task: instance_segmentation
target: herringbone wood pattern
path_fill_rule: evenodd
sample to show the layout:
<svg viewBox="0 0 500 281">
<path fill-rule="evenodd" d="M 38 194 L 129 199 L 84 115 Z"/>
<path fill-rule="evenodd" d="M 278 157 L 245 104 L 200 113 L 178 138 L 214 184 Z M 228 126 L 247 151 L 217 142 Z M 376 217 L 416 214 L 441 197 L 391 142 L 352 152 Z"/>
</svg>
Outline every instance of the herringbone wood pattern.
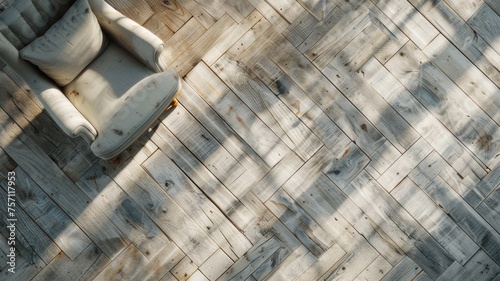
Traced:
<svg viewBox="0 0 500 281">
<path fill-rule="evenodd" d="M 8 66 L 0 63 L 0 132 L 1 210 L 7 210 L 7 171 L 16 172 L 17 227 L 16 274 L 7 273 L 9 247 L 6 211 L 0 212 L 0 264 L 2 280 L 424 280 L 500 280 L 500 2 L 492 0 L 108 0 L 115 8 L 157 34 L 166 44 L 161 58 L 183 76 L 183 91 L 178 108 L 165 112 L 152 128 L 113 163 L 96 159 L 82 139 L 69 139 L 54 125 L 32 93 Z"/>
</svg>

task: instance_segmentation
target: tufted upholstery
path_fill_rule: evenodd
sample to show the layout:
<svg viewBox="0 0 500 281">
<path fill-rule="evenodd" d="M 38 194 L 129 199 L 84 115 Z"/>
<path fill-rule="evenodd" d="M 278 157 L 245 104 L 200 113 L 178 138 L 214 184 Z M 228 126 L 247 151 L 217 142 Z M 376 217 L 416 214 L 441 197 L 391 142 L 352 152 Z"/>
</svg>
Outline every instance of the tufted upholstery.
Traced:
<svg viewBox="0 0 500 281">
<path fill-rule="evenodd" d="M 0 15 L 0 33 L 2 33 L 7 40 L 19 50 L 26 46 L 39 36 L 44 34 L 68 9 L 73 4 L 74 0 L 31 0 L 23 1 L 17 0 Z"/>
<path fill-rule="evenodd" d="M 181 90 L 180 79 L 174 69 L 166 68 L 160 58 L 164 43 L 151 32 L 124 16 L 102 0 L 88 0 L 92 11 L 95 15 L 100 27 L 107 35 L 110 45 L 82 71 L 72 83 L 61 88 L 34 65 L 19 57 L 19 51 L 43 34 L 64 15 L 76 0 L 17 0 L 0 15 L 0 56 L 28 85 L 40 100 L 46 110 L 63 131 L 72 137 L 83 136 L 91 145 L 92 152 L 104 159 L 109 159 L 117 155 L 125 149 L 147 129 Z"/>
</svg>

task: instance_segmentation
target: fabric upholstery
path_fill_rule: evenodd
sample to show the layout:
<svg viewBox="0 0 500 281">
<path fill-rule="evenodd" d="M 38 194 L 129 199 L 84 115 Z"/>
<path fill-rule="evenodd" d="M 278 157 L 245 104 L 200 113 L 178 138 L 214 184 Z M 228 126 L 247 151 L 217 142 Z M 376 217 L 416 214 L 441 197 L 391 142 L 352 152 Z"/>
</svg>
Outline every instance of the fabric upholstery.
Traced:
<svg viewBox="0 0 500 281">
<path fill-rule="evenodd" d="M 100 157 L 106 158 L 127 146 L 139 136 L 149 125 L 152 120 L 156 119 L 172 99 L 180 88 L 179 78 L 175 72 L 171 70 L 156 74 L 118 45 L 111 43 L 106 50 L 98 57 L 72 82 L 64 88 L 64 92 L 72 103 L 89 121 L 99 133 L 92 147 L 93 152 Z"/>
<path fill-rule="evenodd" d="M 104 159 L 109 159 L 119 154 L 140 136 L 157 119 L 181 88 L 180 79 L 174 70 L 166 67 L 159 58 L 163 47 L 163 42 L 148 30 L 122 15 L 103 0 L 88 0 L 91 10 L 95 13 L 98 23 L 110 36 L 110 44 L 69 84 L 62 89 L 36 66 L 20 57 L 19 51 L 33 41 L 30 36 L 34 34 L 39 37 L 39 33 L 59 20 L 75 0 L 16 0 L 17 4 L 10 7 L 0 15 L 0 56 L 27 84 L 39 99 L 47 112 L 67 135 L 72 137 L 81 136 L 91 143 L 91 148 L 95 155 Z M 28 30 L 29 36 L 18 34 L 24 29 Z M 33 19 L 28 18 L 32 13 L 36 14 Z M 34 5 L 39 15 L 33 9 Z"/>
<path fill-rule="evenodd" d="M 145 28 L 117 11 L 104 1 L 100 0 L 88 0 L 103 30 L 105 30 L 112 38 L 116 42 L 127 50 L 143 63 L 156 72 L 165 71 L 166 67 L 160 58 L 164 45 L 161 39 Z"/>
<path fill-rule="evenodd" d="M 68 135 L 72 137 L 76 137 L 80 135 L 90 142 L 95 139 L 97 132 L 84 116 L 76 109 L 61 91 L 54 81 L 45 75 L 36 67 L 32 64 L 20 58 L 17 50 L 0 32 L 0 58 L 6 62 L 27 84 L 40 101 L 48 113 L 62 130 Z"/>
<path fill-rule="evenodd" d="M 99 53 L 105 44 L 105 40 L 103 34 L 97 21 L 91 10 L 87 0 L 78 0 L 66 13 L 62 18 L 51 27 L 44 35 L 39 37 L 19 52 L 22 58 L 28 60 L 40 68 L 45 73 L 60 85 L 64 86 L 73 80 Z"/>
<path fill-rule="evenodd" d="M 47 30 L 58 20 L 62 17 L 62 16 L 74 2 L 74 0 L 17 0 L 0 15 L 0 33 L 14 45 L 19 50 L 27 45 Z"/>
</svg>

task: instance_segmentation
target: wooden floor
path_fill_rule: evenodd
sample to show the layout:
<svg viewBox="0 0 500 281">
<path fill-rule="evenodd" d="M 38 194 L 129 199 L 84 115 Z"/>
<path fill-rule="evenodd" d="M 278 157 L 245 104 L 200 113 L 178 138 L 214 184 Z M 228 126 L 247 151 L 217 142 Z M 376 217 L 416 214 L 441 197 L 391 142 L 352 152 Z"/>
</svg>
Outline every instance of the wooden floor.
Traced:
<svg viewBox="0 0 500 281">
<path fill-rule="evenodd" d="M 0 63 L 0 172 L 2 176 L 0 199 L 0 280 L 294 280 L 500 280 L 500 1 L 492 0 L 108 0 L 117 9 L 154 32 L 167 43 L 162 58 L 182 75 L 184 91 L 175 110 L 164 113 L 154 126 L 113 163 L 96 159 L 83 139 L 69 139 L 53 123 L 31 92 L 9 67 Z M 7 172 L 16 173 L 16 274 L 8 273 Z"/>
</svg>

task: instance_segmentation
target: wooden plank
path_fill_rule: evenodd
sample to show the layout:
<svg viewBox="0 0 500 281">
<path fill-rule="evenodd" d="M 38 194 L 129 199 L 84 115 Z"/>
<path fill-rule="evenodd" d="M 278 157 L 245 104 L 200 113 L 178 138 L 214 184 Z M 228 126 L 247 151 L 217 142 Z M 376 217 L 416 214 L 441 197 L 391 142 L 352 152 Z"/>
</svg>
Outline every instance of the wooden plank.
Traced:
<svg viewBox="0 0 500 281">
<path fill-rule="evenodd" d="M 299 0 L 298 2 L 310 13 L 316 18 L 320 20 L 324 19 L 326 13 L 327 14 L 334 6 L 335 8 L 335 1 L 325 0 Z"/>
<path fill-rule="evenodd" d="M 408 178 L 412 180 L 417 186 L 425 186 L 431 182 L 434 177 L 441 173 L 441 171 L 449 167 L 442 157 L 435 151 L 433 151 L 424 159 L 408 174 Z"/>
<path fill-rule="evenodd" d="M 345 212 L 349 207 L 353 207 L 341 191 L 329 180 L 321 173 L 317 173 L 311 175 L 305 179 L 301 177 L 294 177 L 286 183 L 283 187 L 294 201 L 322 227 L 325 231 L 329 233 L 338 244 L 345 250 L 350 250 L 354 240 L 358 237 L 354 229 L 349 222 L 354 217 L 357 215 L 359 209 L 355 207 L 349 210 L 350 214 Z M 344 214 L 349 215 L 348 220 L 343 217 Z M 337 197 L 338 201 L 332 200 L 332 197 Z M 339 207 L 340 211 L 334 209 Z M 330 196 L 326 195 L 330 192 Z"/>
<path fill-rule="evenodd" d="M 496 231 L 500 233 L 500 225 L 499 221 L 500 217 L 500 214 L 498 210 L 498 207 L 491 206 L 486 202 L 482 202 L 479 206 L 475 208 L 478 214 L 484 218 Z"/>
<path fill-rule="evenodd" d="M 217 20 L 219 20 L 225 13 L 224 7 L 222 5 L 219 0 L 195 0 L 205 11 L 211 15 Z"/>
<path fill-rule="evenodd" d="M 433 279 L 428 276 L 425 272 L 421 271 L 420 274 L 419 274 L 412 280 L 415 281 L 432 281 Z"/>
<path fill-rule="evenodd" d="M 173 242 L 170 242 L 146 265 L 134 276 L 132 280 L 139 281 L 152 281 L 159 280 L 171 270 L 185 255 Z"/>
<path fill-rule="evenodd" d="M 275 50 L 280 50 L 280 52 L 274 52 L 270 54 L 271 59 L 303 90 L 307 93 L 312 100 L 339 126 L 350 139 L 355 141 L 362 150 L 369 155 L 379 146 L 383 143 L 384 138 L 372 124 L 336 89 L 334 85 L 297 50 L 283 38 L 275 41 L 276 45 Z M 342 114 L 342 112 L 349 112 L 349 114 Z"/>
<path fill-rule="evenodd" d="M 417 264 L 408 257 L 406 256 L 391 270 L 380 280 L 386 281 L 395 280 L 395 279 L 400 280 L 409 280 L 407 281 L 414 280 L 414 279 L 422 270 Z"/>
<path fill-rule="evenodd" d="M 229 32 L 234 29 L 236 24 L 230 16 L 226 14 L 205 32 L 204 32 L 179 56 L 172 62 L 172 67 L 174 67 L 181 77 L 185 76 L 189 72 L 203 59 L 205 55 L 210 53 L 213 48 L 217 45 L 219 40 L 222 40 L 225 36 L 229 36 Z"/>
<path fill-rule="evenodd" d="M 134 245 L 130 244 L 127 248 L 108 265 L 94 280 L 125 280 L 130 279 L 142 269 L 146 265 L 148 261 L 146 257 L 142 255 L 138 249 Z"/>
<path fill-rule="evenodd" d="M 469 279 L 470 280 L 474 279 L 479 280 L 491 280 L 500 273 L 500 266 L 493 261 L 491 259 L 484 251 L 478 251 L 474 257 L 459 271 L 457 273 L 454 277 L 455 279 L 458 278 L 465 280 Z"/>
<path fill-rule="evenodd" d="M 414 217 L 416 221 L 422 225 L 441 246 L 448 251 L 453 258 L 463 266 L 479 249 L 478 245 L 450 218 L 412 181 L 407 178 L 397 186 L 390 194 Z"/>
<path fill-rule="evenodd" d="M 284 281 L 291 281 L 295 280 L 318 259 L 302 245 L 285 258 L 285 259 L 274 272 L 271 273 L 268 278 L 269 280 Z M 332 248 L 336 246 L 335 244 Z"/>
<path fill-rule="evenodd" d="M 202 59 L 207 65 L 211 66 L 230 48 L 242 37 L 256 24 L 262 19 L 262 15 L 258 11 L 254 10 L 251 14 L 246 17 L 241 23 L 234 23 L 231 27 L 227 27 L 224 31 L 210 48 L 208 52 L 203 55 Z"/>
<path fill-rule="evenodd" d="M 247 48 L 261 38 L 260 36 L 266 32 L 272 25 L 264 18 L 262 18 L 253 26 L 237 41 L 226 51 L 226 54 L 231 57 L 238 57 L 247 50 Z"/>
<path fill-rule="evenodd" d="M 303 53 L 305 53 L 313 47 L 319 48 L 318 47 L 323 45 L 323 40 L 331 42 L 336 39 L 334 38 L 333 33 L 338 33 L 339 29 L 334 31 L 334 28 L 339 22 L 347 17 L 352 21 L 361 16 L 367 10 L 363 7 L 358 7 L 358 9 L 354 9 L 349 5 L 344 8 L 338 7 L 335 8 L 327 15 L 323 21 L 313 26 L 303 34 L 299 33 L 293 36 L 299 36 L 297 39 L 289 40 L 297 49 Z M 289 39 L 293 38 L 286 32 L 283 34 Z M 292 23 L 288 29 L 294 28 L 296 24 Z"/>
<path fill-rule="evenodd" d="M 189 281 L 209 281 L 209 279 L 203 275 L 204 274 L 200 272 L 202 271 L 197 270 L 186 280 Z"/>
<path fill-rule="evenodd" d="M 334 157 L 326 148 L 322 148 L 318 153 L 301 167 L 283 186 L 286 191 L 294 197 L 314 193 L 317 200 L 328 202 L 324 205 L 330 211 L 332 206 L 336 211 L 331 211 L 327 217 L 333 215 L 337 212 L 352 225 L 362 217 L 363 213 L 348 197 L 342 190 L 338 187 L 323 173 L 325 169 Z M 295 199 L 299 202 L 303 201 L 300 199 Z M 352 237 L 349 233 L 346 237 Z M 346 248 L 346 244 L 340 245 Z M 345 228 L 347 225 L 341 225 Z M 312 200 L 306 199 L 310 202 Z"/>
<path fill-rule="evenodd" d="M 491 211 L 489 217 L 494 218 L 494 217 L 498 217 L 500 214 L 500 188 L 498 188 L 500 185 L 500 181 L 496 189 L 484 200 L 483 204 L 487 206 Z M 496 230 L 500 229 L 500 223 L 490 219 L 490 223 Z"/>
<path fill-rule="evenodd" d="M 223 56 L 213 65 L 214 71 L 245 104 L 291 149 L 297 153 L 304 161 L 308 159 L 320 148 L 321 144 L 320 140 L 312 133 L 310 129 L 306 126 L 261 82 L 256 77 L 252 77 L 250 73 L 245 72 L 238 64 L 238 62 L 226 56 Z"/>
<path fill-rule="evenodd" d="M 352 240 L 351 250 L 346 253 L 342 258 L 337 261 L 337 258 L 331 259 L 327 257 L 322 262 L 322 257 L 319 258 L 317 263 L 313 265 L 302 275 L 304 279 L 308 275 L 316 277 L 316 280 L 335 280 L 333 279 L 342 280 L 353 280 L 377 258 L 378 254 L 369 243 L 368 243 L 363 239 L 358 239 L 353 241 Z"/>
<path fill-rule="evenodd" d="M 174 33 L 168 26 L 166 26 L 164 22 L 159 18 L 157 14 L 155 14 L 146 21 L 143 26 L 160 38 L 163 42 L 167 41 Z"/>
<path fill-rule="evenodd" d="M 476 207 L 494 190 L 499 186 L 500 182 L 500 165 L 496 165 L 498 166 L 495 168 L 487 175 L 474 187 L 466 194 L 464 198 L 472 207 Z"/>
<path fill-rule="evenodd" d="M 245 237 L 224 215 L 182 172 L 167 156 L 160 151 L 156 151 L 143 165 L 144 168 L 158 184 L 162 185 L 167 194 L 180 206 L 192 220 L 200 226 L 200 227 L 231 259 L 236 260 L 240 257 L 251 247 L 251 243 Z"/>
<path fill-rule="evenodd" d="M 350 199 L 365 212 L 365 214 L 379 226 L 405 253 L 409 257 L 417 263 L 431 278 L 436 278 L 444 272 L 453 261 L 450 255 L 412 218 L 410 214 L 403 209 L 382 187 L 365 172 L 363 172 L 343 190 L 348 194 Z"/>
<path fill-rule="evenodd" d="M 476 175 L 481 178 L 486 174 L 478 159 L 471 155 L 470 153 L 456 137 L 440 122 L 428 112 L 425 108 L 388 70 L 375 59 L 371 59 L 360 70 L 369 84 L 424 138 L 454 169 L 464 177 L 466 177 L 470 174 Z"/>
<path fill-rule="evenodd" d="M 105 174 L 105 170 L 102 165 L 96 164 L 82 177 L 76 183 L 83 192 L 90 198 L 94 198 L 93 201 L 95 207 L 100 209 L 129 240 L 141 253 L 145 257 L 150 260 L 154 257 L 168 244 L 169 240 L 162 231 L 147 215 L 133 199 L 124 192 L 109 176 Z"/>
<path fill-rule="evenodd" d="M 378 180 L 379 183 L 389 192 L 404 178 L 424 159 L 433 151 L 431 146 L 422 138 L 421 138 L 409 149 L 388 169 L 382 174 Z"/>
<path fill-rule="evenodd" d="M 287 105 L 304 124 L 309 127 L 314 134 L 320 139 L 322 143 L 334 153 L 347 146 L 350 140 L 340 129 L 308 96 L 305 92 L 268 57 L 263 57 L 252 69 L 255 74 L 274 92 L 283 103 Z"/>
<path fill-rule="evenodd" d="M 216 19 L 203 9 L 204 8 L 200 5 L 194 0 L 182 0 L 182 4 L 193 16 L 193 18 L 197 19 L 202 25 L 203 27 L 208 29 L 210 27 L 216 22 Z"/>
<path fill-rule="evenodd" d="M 380 132 L 389 141 L 394 145 L 399 152 L 403 153 L 415 143 L 419 137 L 418 133 L 363 79 L 363 72 L 355 73 L 370 58 L 373 53 L 372 48 L 377 47 L 380 38 L 384 38 L 383 34 L 373 25 L 371 25 L 352 41 L 343 49 L 341 54 L 333 59 L 323 70 L 323 73 L 349 100 Z M 361 129 L 367 129 L 369 125 L 365 124 Z"/>
<path fill-rule="evenodd" d="M 484 164 L 493 166 L 500 161 L 496 149 L 500 144 L 500 133 L 499 126 L 488 116 L 459 88 L 418 49 L 413 43 L 409 42 L 403 48 L 398 55 L 393 57 L 386 65 L 393 75 L 398 78 L 421 103 L 471 150 Z"/>
<path fill-rule="evenodd" d="M 196 270 L 187 280 L 188 281 L 209 281 L 209 279 L 203 275 L 204 274 L 199 271 L 200 270 Z"/>
<path fill-rule="evenodd" d="M 173 275 L 170 273 L 168 273 L 164 275 L 160 280 L 161 281 L 178 281 L 178 279 Z"/>
<path fill-rule="evenodd" d="M 163 231 L 182 250 L 197 264 L 201 264 L 216 251 L 217 247 L 212 240 L 170 197 L 139 165 L 132 159 L 125 164 L 123 169 L 114 173 L 111 177 L 145 212 Z"/>
<path fill-rule="evenodd" d="M 346 44 L 339 44 L 343 47 L 336 56 L 324 56 L 324 59 L 321 64 L 318 60 L 313 63 L 321 69 L 324 69 L 329 63 L 329 62 L 347 70 L 356 71 L 371 57 L 384 45 L 389 42 L 389 38 L 385 32 L 386 28 L 382 25 L 380 27 L 371 22 L 377 19 L 370 19 L 365 27 L 361 28 L 359 34 L 355 33 L 352 40 L 346 42 Z M 366 16 L 371 18 L 371 13 Z"/>
<path fill-rule="evenodd" d="M 254 245 L 265 235 L 270 234 L 280 241 L 280 243 L 288 248 L 292 252 L 301 245 L 300 241 L 297 238 L 287 227 L 282 224 L 279 220 L 257 197 L 251 190 L 245 196 L 241 198 L 241 202 L 248 208 L 248 210 L 254 214 L 253 220 L 249 222 L 245 230 L 245 235 L 252 238 L 251 240 Z"/>
<path fill-rule="evenodd" d="M 3 72 L 0 72 L 0 91 L 2 94 L 0 97 L 0 104 L 3 109 L 23 130 L 27 134 L 32 138 L 35 142 L 45 153 L 49 153 L 56 148 L 57 142 L 52 143 L 50 135 L 46 134 L 52 131 L 56 136 L 64 139 L 65 135 L 56 128 L 50 128 L 55 125 L 51 122 L 44 124 L 42 122 L 48 119 L 39 107 L 37 107 L 18 85 L 16 85 L 12 79 Z M 45 130 L 42 129 L 45 125 Z"/>
<path fill-rule="evenodd" d="M 259 12 L 260 13 L 271 23 L 274 29 L 278 32 L 280 32 L 284 30 L 288 27 L 289 23 L 270 5 L 264 0 L 248 0 Z"/>
<path fill-rule="evenodd" d="M 183 83 L 183 90 L 178 99 L 187 110 L 210 132 L 213 137 L 217 139 L 219 143 L 223 144 L 226 150 L 245 167 L 246 171 L 252 171 L 256 173 L 262 172 L 269 170 L 270 168 L 250 146 L 231 128 L 229 124 L 225 122 L 223 118 L 202 99 L 187 83 Z"/>
<path fill-rule="evenodd" d="M 289 25 L 287 29 L 282 32 L 282 35 L 289 40 L 292 45 L 296 47 L 302 43 L 311 33 L 313 31 L 319 26 L 326 23 L 328 19 L 320 20 L 316 19 L 311 13 L 303 13 Z"/>
<path fill-rule="evenodd" d="M 281 222 L 289 228 L 297 237 L 315 256 L 319 256 L 326 250 L 331 247 L 334 243 L 333 237 L 321 226 L 308 214 L 298 205 L 294 204 L 294 201 L 284 190 L 280 189 L 266 202 L 266 206 L 279 218 Z"/>
<path fill-rule="evenodd" d="M 189 148 L 190 152 L 200 160 L 211 173 L 221 181 L 224 185 L 228 186 L 238 178 L 245 170 L 245 169 L 200 123 L 181 105 L 176 107 L 175 111 L 162 118 L 162 122 L 182 143 L 185 147 Z"/>
<path fill-rule="evenodd" d="M 166 65 L 170 65 L 193 43 L 206 31 L 205 27 L 195 18 L 192 18 L 184 24 L 169 40 L 165 42 L 165 45 L 160 57 Z"/>
<path fill-rule="evenodd" d="M 12 207 L 12 203 L 17 203 L 17 201 L 11 201 L 19 196 L 16 189 L 10 189 L 9 196 L 7 194 L 7 184 L 5 180 L 0 183 L 2 190 L 0 193 L 0 206 L 4 211 L 0 216 L 1 238 L 8 242 L 7 254 L 11 254 L 13 247 L 15 255 L 14 260 L 20 257 L 24 257 L 28 261 L 33 261 L 40 260 L 41 263 L 47 264 L 60 253 L 60 249 L 26 212 L 17 205 Z M 15 271 L 19 271 L 16 265 Z M 11 229 L 13 225 L 15 228 Z M 13 267 L 9 265 L 8 268 Z"/>
<path fill-rule="evenodd" d="M 323 172 L 341 189 L 348 185 L 352 179 L 356 177 L 358 173 L 362 171 L 369 162 L 370 160 L 360 149 L 355 143 L 351 143 L 340 153 L 338 155 L 334 155 L 334 159 L 332 161 L 328 166 L 323 169 Z"/>
<path fill-rule="evenodd" d="M 392 143 L 386 140 L 380 147 L 376 149 L 374 153 L 370 157 L 370 162 L 368 165 L 367 169 L 370 168 L 375 169 L 377 173 L 384 173 L 402 154 L 396 149 Z"/>
<path fill-rule="evenodd" d="M 357 276 L 355 280 L 357 281 L 364 280 L 368 281 L 373 280 L 381 280 L 383 277 L 385 275 L 393 268 L 391 264 L 387 261 L 380 255 L 380 256 L 375 259 L 362 273 Z M 400 276 L 396 277 L 400 279 Z"/>
<path fill-rule="evenodd" d="M 3 69 L 2 71 L 10 77 L 30 98 L 40 109 L 44 108 L 37 96 L 30 88 L 26 82 L 15 72 L 13 68 L 8 65 L 6 65 Z"/>
<path fill-rule="evenodd" d="M 155 16 L 157 17 L 167 26 L 174 32 L 177 32 L 192 16 L 189 12 L 183 5 L 183 1 L 173 0 L 166 1 L 158 0 L 144 0 L 151 8 L 155 12 Z"/>
<path fill-rule="evenodd" d="M 286 154 L 289 150 L 283 142 L 225 85 L 205 64 L 199 64 L 187 77 L 187 81 L 200 96 L 226 121 L 255 152 L 271 167 L 278 163 Z"/>
<path fill-rule="evenodd" d="M 455 278 L 456 273 L 462 269 L 462 267 L 459 263 L 455 261 L 443 274 L 436 279 L 438 281 L 448 281 L 453 280 L 454 276 Z"/>
<path fill-rule="evenodd" d="M 393 21 L 389 18 L 376 6 L 373 3 L 369 2 L 367 3 L 371 13 L 370 13 L 372 24 L 376 25 L 385 35 L 389 40 L 381 45 L 381 46 L 373 56 L 383 64 L 384 64 L 409 40 L 407 36 L 403 33 L 399 27 L 395 25 Z"/>
<path fill-rule="evenodd" d="M 80 253 L 86 249 L 91 242 L 87 236 L 54 201 L 49 198 L 44 192 L 30 177 L 25 171 L 18 167 L 14 171 L 16 174 L 16 202 L 18 206 L 25 210 L 27 215 L 36 222 L 37 226 L 43 230 L 48 237 L 53 240 L 57 247 L 61 249 L 67 257 L 72 260 L 77 257 Z M 44 252 L 49 253 L 50 251 L 43 249 Z M 6 186 L 4 191 L 8 192 Z M 50 250 L 52 247 L 48 247 Z"/>
<path fill-rule="evenodd" d="M 183 146 L 181 142 L 162 124 L 160 124 L 152 138 L 155 143 L 157 143 L 161 151 L 171 159 L 204 193 L 226 214 L 231 211 L 237 202 L 237 198 L 200 162 L 195 158 L 187 148 Z"/>
<path fill-rule="evenodd" d="M 472 63 L 454 46 L 443 36 L 439 35 L 422 51 L 449 77 L 483 110 L 498 124 L 500 124 L 500 89 Z"/>
<path fill-rule="evenodd" d="M 416 10 L 416 8 L 409 3 L 405 1 L 389 0 L 391 1 L 374 0 L 373 3 L 389 18 L 405 33 L 408 38 L 414 42 L 419 48 L 423 48 L 432 41 L 432 39 L 438 35 L 438 30 L 425 18 Z"/>
<path fill-rule="evenodd" d="M 462 197 L 466 197 L 466 194 L 469 194 L 470 192 L 476 185 L 480 180 L 476 176 L 472 174 L 466 175 L 468 176 L 463 176 L 450 166 L 446 167 L 446 165 L 439 175 L 442 179 L 446 182 Z"/>
<path fill-rule="evenodd" d="M 2 266 L 2 270 L 0 273 L 0 277 L 4 280 L 22 281 L 27 280 L 31 280 L 47 265 L 37 256 L 32 251 L 30 255 L 18 244 L 16 251 L 16 267 L 13 273 L 7 270 L 8 268 L 6 263 Z M 3 229 L 1 233 L 0 245 L 0 249 L 5 253 L 9 253 L 11 245 L 7 245 L 7 240 Z M 2 222 L 2 228 L 6 227 Z M 2 220 L 4 219 L 2 216 Z"/>
<path fill-rule="evenodd" d="M 304 280 L 309 278 L 312 280 L 317 280 L 326 273 L 331 267 L 333 265 L 338 264 L 336 263 L 344 259 L 346 252 L 336 244 L 329 249 L 320 257 L 301 275 L 297 279 L 297 276 L 294 276 L 295 280 Z"/>
<path fill-rule="evenodd" d="M 462 53 L 466 56 L 498 86 L 500 87 L 500 57 L 498 53 L 492 50 L 482 37 L 479 35 L 447 5 L 444 1 L 440 1 L 433 4 L 422 0 L 408 0 L 412 5 L 417 8 L 420 13 L 439 30 L 439 32 L 459 48 Z M 469 39 L 474 37 L 474 41 Z"/>
<path fill-rule="evenodd" d="M 10 172 L 14 170 L 17 166 L 17 165 L 8 155 L 1 147 L 0 149 L 0 176 L 3 178 L 7 178 L 8 176 L 8 172 Z"/>
<path fill-rule="evenodd" d="M 88 142 L 81 137 L 69 139 L 71 141 L 66 141 L 58 147 L 49 155 L 55 162 L 71 180 L 75 181 L 79 178 L 99 160 L 99 159 L 92 151 Z"/>
<path fill-rule="evenodd" d="M 258 267 L 254 271 L 251 276 L 256 280 L 263 280 L 273 271 L 281 267 L 281 264 L 285 258 L 290 254 L 289 250 L 285 247 L 281 247 L 276 251 L 269 257 Z"/>
<path fill-rule="evenodd" d="M 368 10 L 364 7 L 360 7 L 360 10 L 352 11 L 341 16 L 340 20 L 336 20 L 337 23 L 331 27 L 321 40 L 312 46 L 310 45 L 313 37 L 307 39 L 297 48 L 320 69 L 323 69 L 332 59 L 338 55 L 340 51 L 362 32 L 366 27 L 370 26 L 371 19 L 368 15 Z M 365 38 L 367 36 L 361 36 L 361 38 Z"/>
<path fill-rule="evenodd" d="M 211 281 L 215 280 L 221 276 L 234 262 L 220 249 L 219 249 L 203 264 L 198 268 L 203 274 L 205 276 Z"/>
<path fill-rule="evenodd" d="M 39 186 L 48 194 L 50 198 L 64 210 L 70 217 L 108 257 L 112 258 L 120 252 L 127 244 L 127 240 L 116 227 L 103 213 L 96 208 L 92 208 L 91 200 L 63 173 L 39 147 L 34 144 L 32 140 L 22 133 L 20 128 L 7 116 L 3 110 L 0 110 L 0 130 L 4 137 L 0 139 L 0 145 Z M 107 227 L 100 227 L 105 224 Z"/>
<path fill-rule="evenodd" d="M 241 23 L 244 19 L 250 15 L 255 8 L 252 4 L 247 1 L 239 1 L 221 0 L 221 4 L 223 5 L 225 10 L 237 23 Z"/>
<path fill-rule="evenodd" d="M 61 281 L 79 278 L 81 278 L 94 264 L 107 265 L 111 262 L 95 244 L 90 244 L 83 252 L 74 259 L 71 259 L 62 252 L 53 259 L 33 280 L 48 280 Z"/>
<path fill-rule="evenodd" d="M 132 2 L 131 1 L 115 0 L 108 0 L 107 2 L 116 9 L 127 17 L 135 21 L 141 25 L 143 25 L 155 12 L 149 5 L 145 3 L 145 0 L 140 0 Z"/>
<path fill-rule="evenodd" d="M 374 222 L 366 216 L 364 216 L 356 222 L 353 226 L 380 254 L 386 260 L 393 266 L 399 263 L 404 256 L 404 251 Z"/>
<path fill-rule="evenodd" d="M 282 247 L 278 240 L 274 237 L 264 237 L 255 244 L 247 253 L 245 259 L 240 259 L 223 274 L 218 280 L 234 280 L 239 279 L 244 280 L 250 276 L 255 270 L 265 262 L 265 260 L 271 256 Z"/>
<path fill-rule="evenodd" d="M 257 183 L 253 186 L 252 190 L 262 202 L 266 201 L 301 167 L 305 163 L 293 152 L 289 152 L 286 156 Z"/>
<path fill-rule="evenodd" d="M 477 11 L 467 22 L 478 35 L 482 37 L 490 47 L 494 50 L 500 55 L 500 40 L 498 37 L 498 31 L 500 28 L 500 16 L 487 5 L 481 5 Z"/>
<path fill-rule="evenodd" d="M 474 15 L 479 8 L 487 4 L 482 0 L 444 0 L 464 21 L 468 21 L 472 15 Z"/>
<path fill-rule="evenodd" d="M 450 187 L 439 177 L 436 177 L 430 184 L 422 188 L 427 195 L 431 198 L 452 218 L 454 222 L 464 230 L 473 240 L 477 244 L 497 263 L 500 259 L 500 235 L 469 205 Z"/>
<path fill-rule="evenodd" d="M 197 269 L 197 265 L 187 256 L 186 256 L 173 268 L 169 271 L 175 278 L 175 280 L 187 280 Z"/>
<path fill-rule="evenodd" d="M 305 12 L 304 8 L 296 1 L 294 0 L 264 0 L 271 6 L 284 18 L 286 19 L 288 23 L 290 23 L 294 21 L 301 13 Z"/>
<path fill-rule="evenodd" d="M 496 13 L 500 15 L 500 3 L 496 2 L 498 1 L 490 0 L 484 0 L 484 3 L 488 3 L 486 4 L 489 5 Z"/>
</svg>

